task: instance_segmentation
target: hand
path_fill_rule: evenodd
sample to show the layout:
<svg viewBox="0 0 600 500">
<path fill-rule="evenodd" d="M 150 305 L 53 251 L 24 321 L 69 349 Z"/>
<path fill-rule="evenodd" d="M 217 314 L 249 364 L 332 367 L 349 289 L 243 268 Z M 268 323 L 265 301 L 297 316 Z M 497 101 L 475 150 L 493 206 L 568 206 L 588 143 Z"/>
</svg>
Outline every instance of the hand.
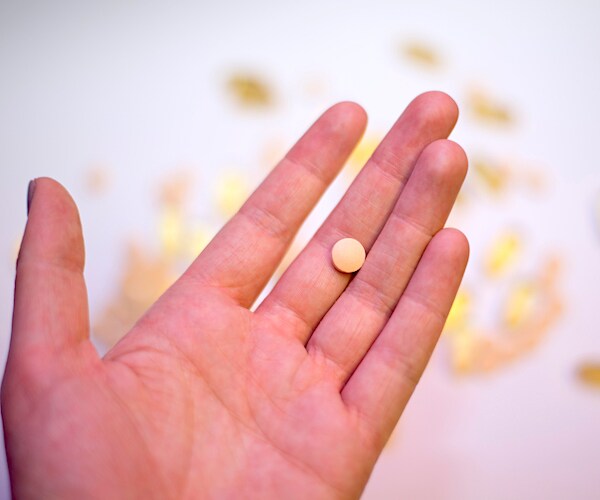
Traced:
<svg viewBox="0 0 600 500">
<path fill-rule="evenodd" d="M 124 338 L 101 359 L 90 343 L 86 291 L 83 277 L 84 247 L 76 204 L 57 182 L 43 177 L 35 181 L 26 230 L 18 259 L 12 337 L 2 392 L 2 409 L 13 494 L 20 498 L 353 498 L 360 495 L 379 455 L 417 383 L 441 331 L 468 259 L 468 243 L 460 231 L 442 228 L 465 175 L 468 161 L 461 147 L 445 139 L 457 120 L 457 105 L 445 94 L 433 92 L 421 95 L 409 105 L 317 233 L 254 312 L 249 310 L 282 258 L 297 229 L 346 160 L 364 130 L 367 116 L 357 104 L 343 102 L 330 108 L 313 125 L 205 249 L 178 281 L 155 303 Z M 358 239 L 369 252 L 363 268 L 353 276 L 335 271 L 329 254 L 334 243 L 346 235 Z"/>
</svg>

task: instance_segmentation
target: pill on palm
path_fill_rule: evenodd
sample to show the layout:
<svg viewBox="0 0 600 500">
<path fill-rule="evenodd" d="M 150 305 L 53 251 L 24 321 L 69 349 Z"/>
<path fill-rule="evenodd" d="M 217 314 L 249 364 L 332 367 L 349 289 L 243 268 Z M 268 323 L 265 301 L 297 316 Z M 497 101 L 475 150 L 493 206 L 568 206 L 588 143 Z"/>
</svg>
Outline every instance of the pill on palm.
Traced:
<svg viewBox="0 0 600 500">
<path fill-rule="evenodd" d="M 332 259 L 334 267 L 339 271 L 346 273 L 352 273 L 359 270 L 362 266 L 365 260 L 366 255 L 365 250 L 361 243 L 355 239 L 351 238 L 345 238 L 336 242 L 332 249 Z"/>
</svg>

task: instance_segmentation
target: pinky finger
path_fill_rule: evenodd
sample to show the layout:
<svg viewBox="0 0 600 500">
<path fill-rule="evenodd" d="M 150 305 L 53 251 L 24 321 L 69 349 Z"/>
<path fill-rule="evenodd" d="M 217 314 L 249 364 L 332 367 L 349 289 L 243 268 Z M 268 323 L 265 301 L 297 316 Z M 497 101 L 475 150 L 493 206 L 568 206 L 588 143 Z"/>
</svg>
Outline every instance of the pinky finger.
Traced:
<svg viewBox="0 0 600 500">
<path fill-rule="evenodd" d="M 469 246 L 465 236 L 459 230 L 443 229 L 433 238 L 426 249 L 405 291 L 388 322 L 342 391 L 342 396 L 349 408 L 354 410 L 365 419 L 369 431 L 373 432 L 376 445 L 383 447 L 406 405 L 434 349 L 461 281 L 469 255 Z"/>
</svg>

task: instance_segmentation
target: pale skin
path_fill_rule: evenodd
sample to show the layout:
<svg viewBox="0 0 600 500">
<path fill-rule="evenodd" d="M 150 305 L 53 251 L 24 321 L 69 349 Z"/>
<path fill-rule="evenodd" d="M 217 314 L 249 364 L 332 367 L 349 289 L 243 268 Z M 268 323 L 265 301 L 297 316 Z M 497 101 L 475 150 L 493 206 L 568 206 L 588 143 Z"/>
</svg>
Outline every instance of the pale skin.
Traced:
<svg viewBox="0 0 600 500">
<path fill-rule="evenodd" d="M 454 101 L 442 92 L 430 92 L 417 97 L 403 113 L 322 226 L 261 303 L 250 309 L 285 253 L 297 229 L 342 166 L 365 129 L 366 114 L 356 103 L 342 102 L 323 113 L 180 278 L 102 359 L 90 343 L 82 232 L 76 205 L 63 187 L 47 177 L 35 180 L 24 238 L 18 259 L 11 344 L 2 391 L 2 411 L 12 490 L 16 498 L 174 498 L 359 498 L 377 459 L 416 386 L 437 341 L 466 266 L 469 245 L 461 232 L 443 227 L 467 171 L 467 159 L 461 147 L 447 139 L 459 114 Z M 345 236 L 358 239 L 368 251 L 364 266 L 356 274 L 343 274 L 332 266 L 330 252 L 334 243 Z"/>
</svg>

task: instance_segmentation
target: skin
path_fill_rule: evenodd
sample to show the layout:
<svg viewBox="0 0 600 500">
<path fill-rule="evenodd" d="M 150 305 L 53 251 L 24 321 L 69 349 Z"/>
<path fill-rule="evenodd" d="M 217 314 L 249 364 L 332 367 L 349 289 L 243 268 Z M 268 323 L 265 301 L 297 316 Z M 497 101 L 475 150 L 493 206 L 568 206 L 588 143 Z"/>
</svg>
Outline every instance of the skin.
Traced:
<svg viewBox="0 0 600 500">
<path fill-rule="evenodd" d="M 466 266 L 469 244 L 459 230 L 442 229 L 467 171 L 467 159 L 461 147 L 446 139 L 457 119 L 457 105 L 444 93 L 430 92 L 417 97 L 402 114 L 326 221 L 261 304 L 249 310 L 282 258 L 298 228 L 342 166 L 366 127 L 366 114 L 356 103 L 342 102 L 327 110 L 296 144 L 181 277 L 102 359 L 90 344 L 81 225 L 75 204 L 62 185 L 48 178 L 36 179 L 17 269 L 12 336 L 2 391 L 2 412 L 12 491 L 16 498 L 359 498 L 379 455 L 418 382 L 438 338 Z M 331 263 L 330 248 L 341 237 L 357 238 L 368 252 L 361 271 L 352 275 L 337 272 Z"/>
</svg>

